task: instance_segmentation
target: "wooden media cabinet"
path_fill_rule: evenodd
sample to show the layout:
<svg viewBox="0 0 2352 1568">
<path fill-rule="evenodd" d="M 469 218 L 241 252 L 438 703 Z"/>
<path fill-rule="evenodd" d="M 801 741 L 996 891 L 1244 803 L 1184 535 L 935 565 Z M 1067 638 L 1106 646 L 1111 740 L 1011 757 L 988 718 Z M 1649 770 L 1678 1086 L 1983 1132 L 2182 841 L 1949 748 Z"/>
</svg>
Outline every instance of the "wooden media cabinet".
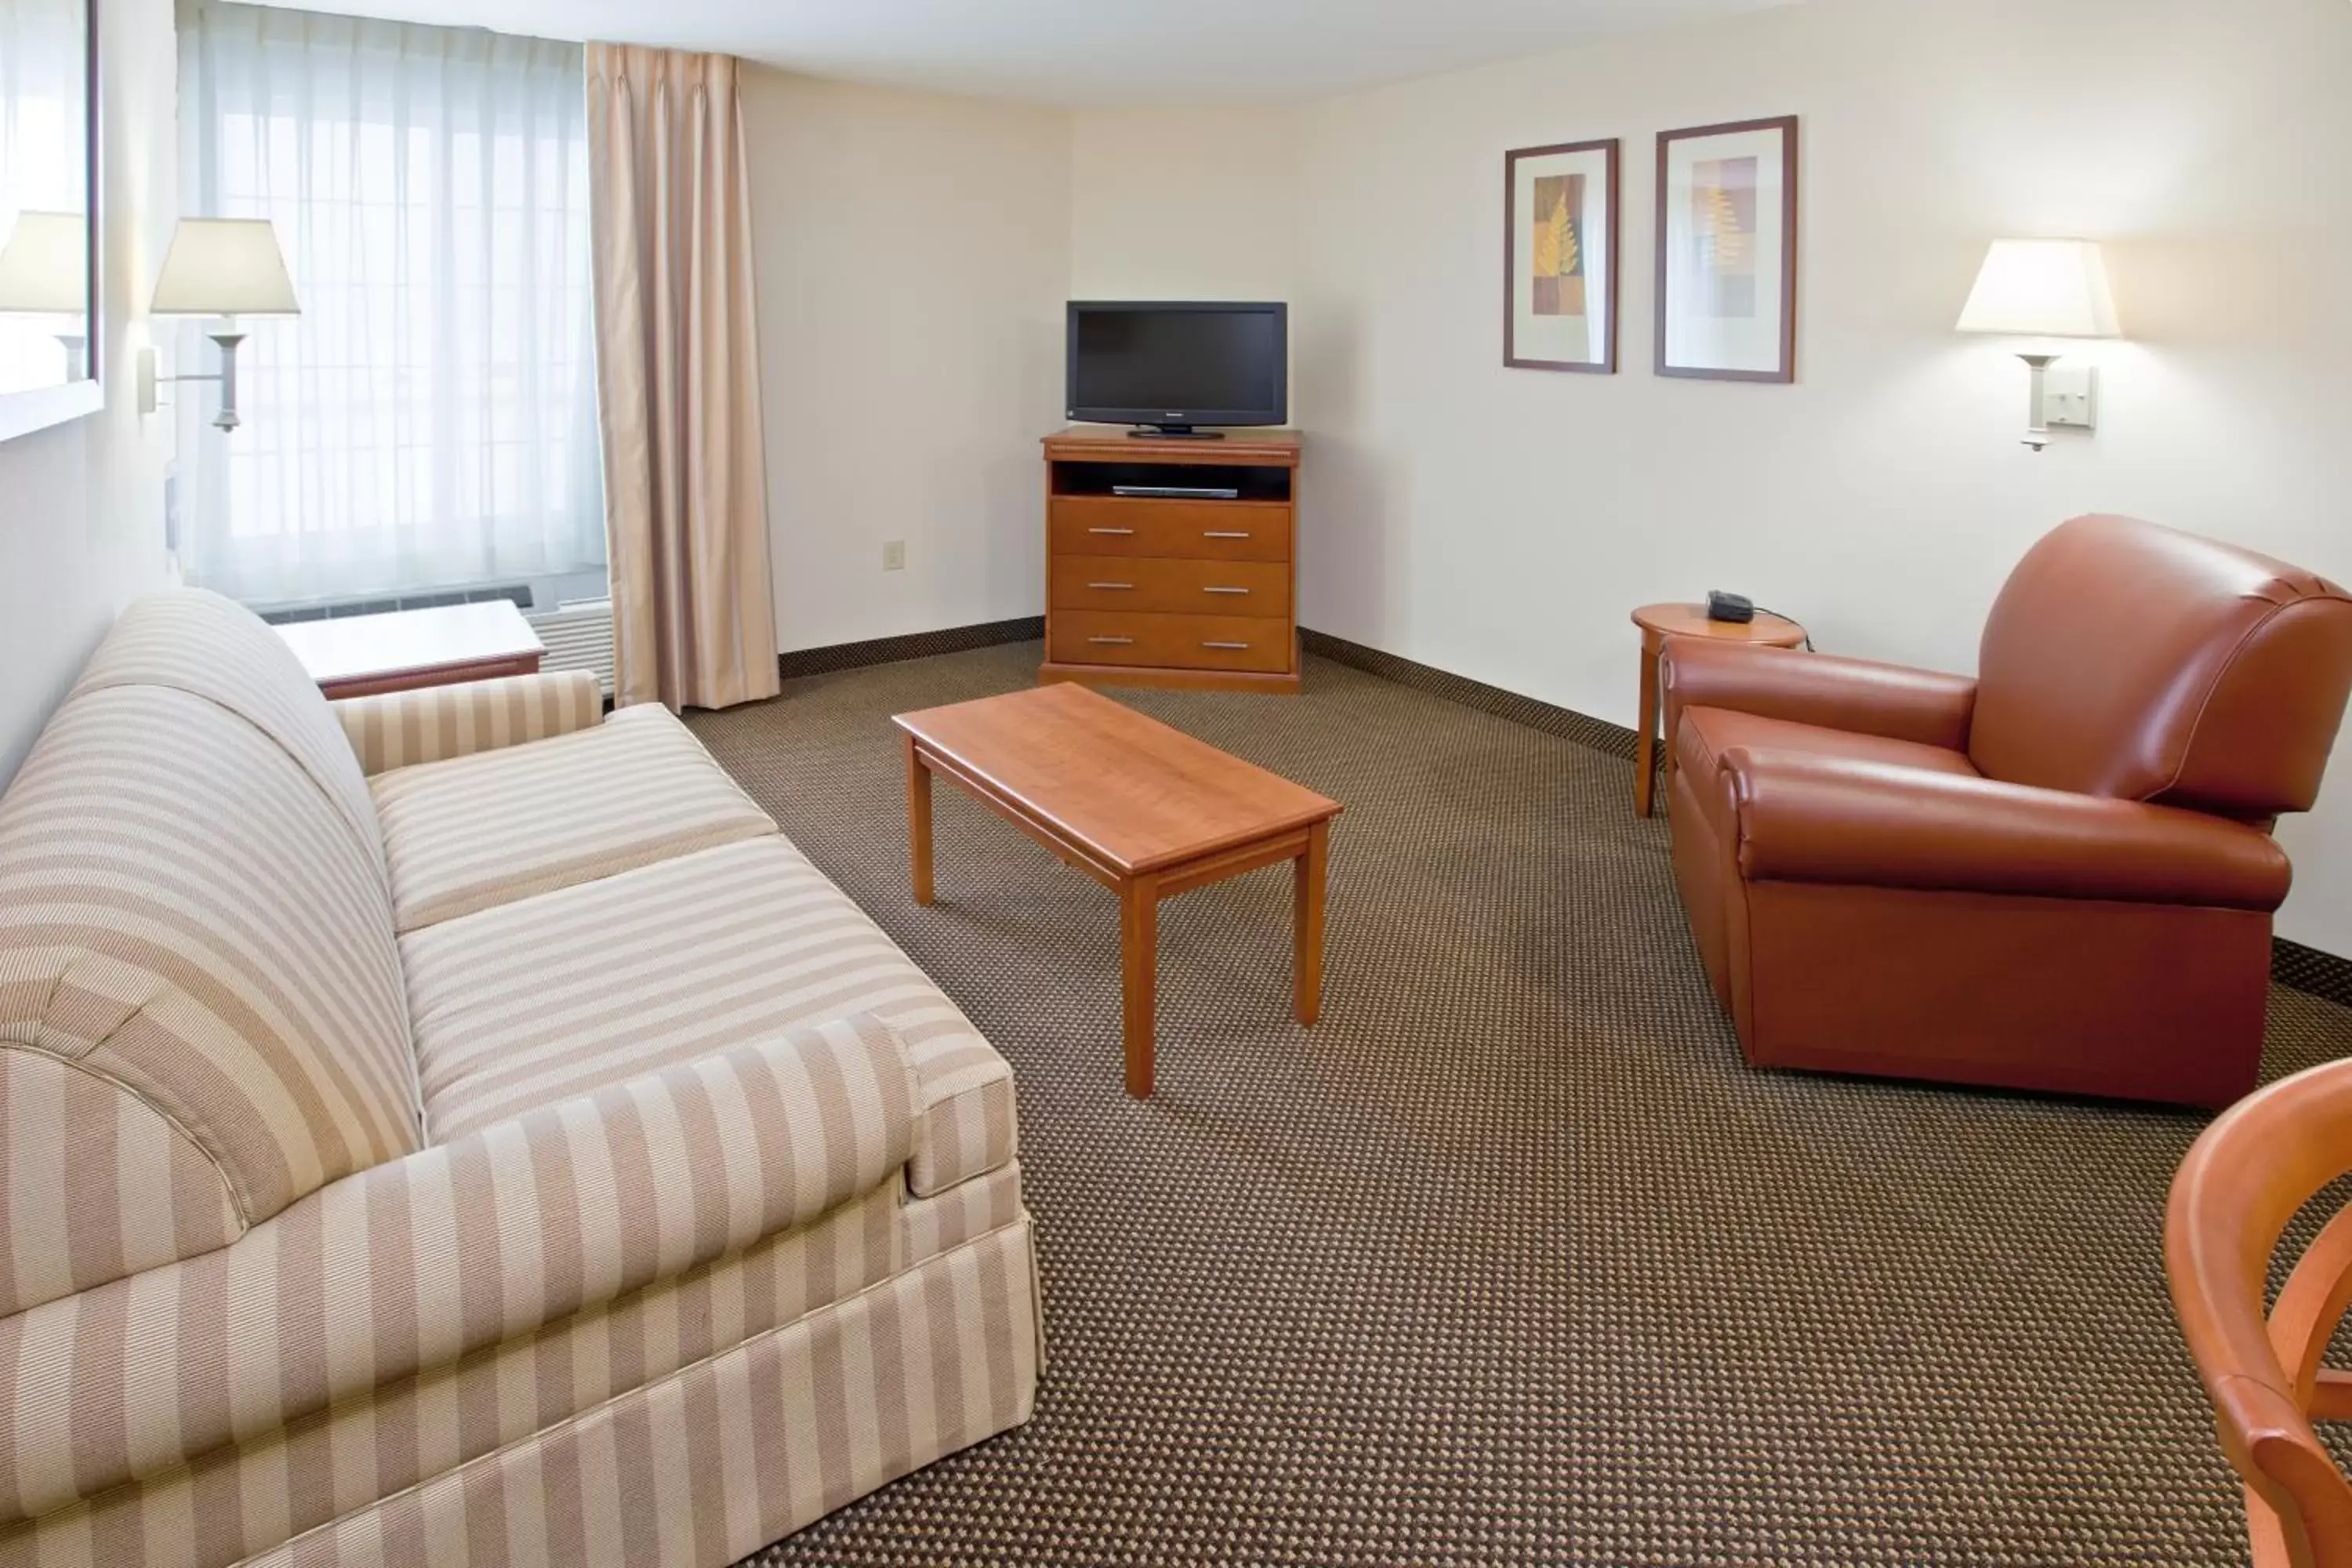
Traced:
<svg viewBox="0 0 2352 1568">
<path fill-rule="evenodd" d="M 1218 439 L 1132 437 L 1114 426 L 1075 426 L 1044 439 L 1047 480 L 1046 654 L 1040 679 L 1296 693 L 1300 687 L 1296 603 L 1296 503 L 1301 442 L 1297 431 L 1234 431 Z M 1232 499 L 1119 494 L 1137 488 L 1230 489 Z"/>
</svg>

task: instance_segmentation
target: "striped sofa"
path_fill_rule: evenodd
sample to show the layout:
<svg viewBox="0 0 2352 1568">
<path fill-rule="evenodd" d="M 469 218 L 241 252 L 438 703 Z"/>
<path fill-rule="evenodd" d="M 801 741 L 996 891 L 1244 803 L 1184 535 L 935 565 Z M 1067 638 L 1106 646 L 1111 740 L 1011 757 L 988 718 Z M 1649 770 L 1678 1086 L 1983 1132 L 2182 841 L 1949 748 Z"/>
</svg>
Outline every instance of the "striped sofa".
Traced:
<svg viewBox="0 0 2352 1568">
<path fill-rule="evenodd" d="M 184 590 L 126 610 L 0 801 L 0 1564 L 723 1564 L 934 1458 L 1027 1419 L 1041 1362 L 1033 1238 L 1021 1195 L 1010 1069 L 951 1005 L 658 707 L 604 715 L 592 677 L 542 676 L 327 704 L 270 629 L 224 598 Z"/>
</svg>

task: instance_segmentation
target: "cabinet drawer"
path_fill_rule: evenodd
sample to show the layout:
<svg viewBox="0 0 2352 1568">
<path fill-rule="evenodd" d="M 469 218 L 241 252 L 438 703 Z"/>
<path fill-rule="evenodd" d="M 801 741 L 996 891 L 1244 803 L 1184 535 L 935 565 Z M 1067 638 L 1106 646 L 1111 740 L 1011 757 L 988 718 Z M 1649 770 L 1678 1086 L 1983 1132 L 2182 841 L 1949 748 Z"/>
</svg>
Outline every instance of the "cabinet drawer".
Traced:
<svg viewBox="0 0 2352 1568">
<path fill-rule="evenodd" d="M 1288 621 L 1234 616 L 1057 610 L 1053 611 L 1049 654 L 1055 663 L 1104 664 L 1285 673 L 1292 668 L 1293 636 Z"/>
<path fill-rule="evenodd" d="M 1287 503 L 1171 500 L 1160 499 L 1055 496 L 1049 502 L 1049 549 L 1055 554 L 1130 555 L 1165 558 L 1286 562 L 1291 558 L 1291 509 Z"/>
<path fill-rule="evenodd" d="M 1290 610 L 1289 566 L 1285 563 L 1202 561 L 1096 555 L 1055 555 L 1049 564 L 1050 604 L 1058 608 L 1276 617 L 1287 617 Z"/>
</svg>

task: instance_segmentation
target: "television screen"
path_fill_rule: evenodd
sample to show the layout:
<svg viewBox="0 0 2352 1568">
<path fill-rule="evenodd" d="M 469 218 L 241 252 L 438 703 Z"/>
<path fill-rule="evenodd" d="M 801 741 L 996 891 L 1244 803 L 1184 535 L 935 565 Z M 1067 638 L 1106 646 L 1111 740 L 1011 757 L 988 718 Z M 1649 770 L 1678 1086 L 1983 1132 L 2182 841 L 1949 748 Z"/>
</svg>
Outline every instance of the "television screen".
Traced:
<svg viewBox="0 0 2352 1568">
<path fill-rule="evenodd" d="M 1286 418 L 1286 306 L 1281 303 L 1191 303 L 1072 301 L 1068 308 L 1068 417 L 1088 421 L 1185 426 L 1195 425 L 1279 425 Z"/>
</svg>

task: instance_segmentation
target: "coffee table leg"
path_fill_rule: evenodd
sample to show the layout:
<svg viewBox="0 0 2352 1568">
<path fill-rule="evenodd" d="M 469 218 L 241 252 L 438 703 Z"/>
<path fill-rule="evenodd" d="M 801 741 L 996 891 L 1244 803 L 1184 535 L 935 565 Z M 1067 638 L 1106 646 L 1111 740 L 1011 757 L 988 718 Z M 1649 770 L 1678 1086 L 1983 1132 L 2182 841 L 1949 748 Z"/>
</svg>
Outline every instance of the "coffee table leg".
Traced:
<svg viewBox="0 0 2352 1568">
<path fill-rule="evenodd" d="M 934 901 L 932 828 L 931 774 L 921 760 L 914 737 L 905 736 L 911 884 L 915 902 L 927 907 Z"/>
<path fill-rule="evenodd" d="M 1653 815 L 1655 782 L 1658 689 L 1658 664 L 1662 640 L 1643 628 L 1637 701 L 1636 807 L 1639 815 L 1645 817 Z"/>
<path fill-rule="evenodd" d="M 1135 1098 L 1150 1098 L 1154 1087 L 1154 1029 L 1156 997 L 1156 915 L 1159 892 L 1157 881 L 1149 878 L 1130 880 L 1120 889 L 1123 984 L 1123 1032 L 1127 1093 Z"/>
<path fill-rule="evenodd" d="M 1320 822 L 1311 825 L 1307 849 L 1294 860 L 1295 983 L 1296 1016 L 1302 1025 L 1313 1025 L 1318 1016 L 1321 1002 L 1328 823 Z"/>
</svg>

